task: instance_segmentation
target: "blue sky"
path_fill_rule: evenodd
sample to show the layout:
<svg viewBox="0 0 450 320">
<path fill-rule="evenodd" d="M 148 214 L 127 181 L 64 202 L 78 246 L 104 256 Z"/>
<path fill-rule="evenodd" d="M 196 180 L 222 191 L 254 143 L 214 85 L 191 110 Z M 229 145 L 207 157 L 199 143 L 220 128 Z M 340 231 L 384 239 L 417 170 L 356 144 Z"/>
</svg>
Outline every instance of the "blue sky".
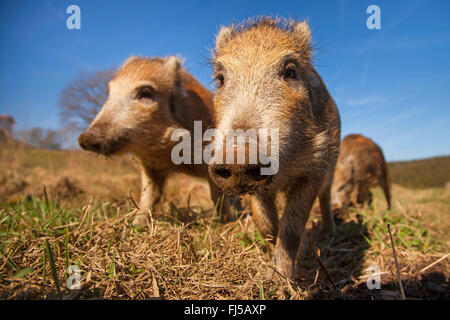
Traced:
<svg viewBox="0 0 450 320">
<path fill-rule="evenodd" d="M 220 26 L 255 15 L 268 14 L 309 20 L 317 50 L 315 65 L 325 81 L 341 112 L 343 136 L 349 133 L 361 133 L 373 139 L 382 147 L 388 160 L 405 160 L 450 154 L 450 34 L 450 1 L 349 1 L 245 1 L 108 1 L 46 0 L 24 1 L 0 0 L 0 114 L 11 114 L 17 121 L 16 130 L 39 126 L 58 130 L 60 124 L 57 105 L 60 92 L 68 82 L 82 71 L 93 71 L 119 66 L 129 55 L 160 56 L 179 54 L 185 58 L 187 69 L 205 85 L 212 89 L 211 71 L 207 61 L 214 37 Z M 66 7 L 76 3 L 81 9 L 81 30 L 67 30 L 66 25 Z M 366 26 L 366 9 L 371 3 L 381 7 L 381 30 L 369 30 Z"/>
</svg>

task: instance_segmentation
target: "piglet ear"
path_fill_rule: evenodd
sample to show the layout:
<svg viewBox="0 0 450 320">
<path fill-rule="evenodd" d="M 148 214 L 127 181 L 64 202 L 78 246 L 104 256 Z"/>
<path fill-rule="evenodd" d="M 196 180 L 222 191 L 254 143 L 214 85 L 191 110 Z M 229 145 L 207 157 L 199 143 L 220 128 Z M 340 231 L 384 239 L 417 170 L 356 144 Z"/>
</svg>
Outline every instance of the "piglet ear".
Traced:
<svg viewBox="0 0 450 320">
<path fill-rule="evenodd" d="M 349 169 L 352 179 L 355 173 L 354 162 L 354 158 L 353 156 L 349 156 L 347 160 L 348 160 L 349 164 L 349 167 L 350 171 Z"/>
<path fill-rule="evenodd" d="M 294 27 L 294 32 L 295 32 L 304 39 L 304 40 L 306 44 L 310 44 L 311 42 L 311 32 L 308 23 L 305 21 L 301 21 L 303 22 L 298 22 Z"/>
<path fill-rule="evenodd" d="M 229 27 L 224 27 L 223 25 L 220 30 L 216 37 L 216 50 L 219 50 L 232 38 L 233 34 L 233 29 Z"/>
<path fill-rule="evenodd" d="M 169 81 L 168 85 L 170 85 L 170 93 L 168 103 L 169 107 L 167 116 L 173 120 L 177 122 L 177 114 L 178 112 L 177 107 L 178 103 L 177 102 L 178 98 L 183 92 L 181 85 L 181 72 L 183 61 L 180 57 L 176 56 L 170 56 L 165 58 L 164 67 Z"/>
<path fill-rule="evenodd" d="M 122 65 L 121 67 L 122 69 L 136 61 L 138 61 L 143 58 L 139 56 L 130 56 Z"/>
<path fill-rule="evenodd" d="M 176 56 L 170 56 L 165 59 L 165 61 L 164 66 L 168 75 L 173 77 L 176 78 L 179 70 L 181 68 L 182 62 L 180 58 Z"/>
</svg>

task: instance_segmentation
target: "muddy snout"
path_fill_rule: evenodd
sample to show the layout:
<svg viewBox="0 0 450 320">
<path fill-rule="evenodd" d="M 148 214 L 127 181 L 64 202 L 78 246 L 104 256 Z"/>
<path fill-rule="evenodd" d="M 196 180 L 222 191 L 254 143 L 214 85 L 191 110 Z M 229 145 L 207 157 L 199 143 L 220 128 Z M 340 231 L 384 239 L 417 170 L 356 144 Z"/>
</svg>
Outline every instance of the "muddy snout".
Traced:
<svg viewBox="0 0 450 320">
<path fill-rule="evenodd" d="M 78 140 L 78 142 L 81 148 L 88 151 L 92 151 L 94 152 L 101 153 L 102 148 L 101 144 L 100 135 L 98 131 L 92 131 L 94 130 L 90 131 L 87 131 L 79 135 Z"/>
<path fill-rule="evenodd" d="M 209 172 L 212 179 L 217 186 L 226 194 L 239 194 L 252 193 L 268 185 L 271 181 L 273 176 L 271 175 L 263 174 L 264 170 L 263 169 L 268 167 L 271 165 L 261 163 L 258 158 L 254 161 L 252 161 L 251 156 L 249 160 L 248 147 L 245 151 L 245 161 L 237 161 L 237 151 L 235 147 L 231 152 L 233 152 L 235 156 L 233 161 L 226 157 L 226 152 L 223 150 L 219 150 L 218 154 L 222 153 L 223 159 L 218 163 L 216 154 L 215 160 L 216 161 L 209 165 Z"/>
<path fill-rule="evenodd" d="M 124 137 L 109 138 L 101 131 L 97 129 L 93 128 L 87 130 L 78 137 L 78 142 L 81 148 L 85 150 L 94 152 L 106 155 L 111 155 L 123 149 L 127 143 L 128 139 Z"/>
<path fill-rule="evenodd" d="M 260 175 L 261 167 L 258 165 L 237 165 L 217 164 L 215 165 L 211 165 L 209 169 L 210 174 L 213 180 L 222 191 L 227 194 L 242 194 L 254 192 L 263 187 L 271 180 L 271 176 L 267 175 Z"/>
</svg>

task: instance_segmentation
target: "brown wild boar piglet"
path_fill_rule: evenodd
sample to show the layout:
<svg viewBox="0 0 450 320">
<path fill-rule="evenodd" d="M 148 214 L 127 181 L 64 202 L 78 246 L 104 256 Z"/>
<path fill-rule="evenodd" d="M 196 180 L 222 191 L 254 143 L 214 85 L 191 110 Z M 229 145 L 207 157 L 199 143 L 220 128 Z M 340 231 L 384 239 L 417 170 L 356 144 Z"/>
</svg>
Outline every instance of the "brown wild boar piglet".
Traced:
<svg viewBox="0 0 450 320">
<path fill-rule="evenodd" d="M 78 137 L 79 144 L 83 149 L 109 156 L 130 152 L 139 159 L 141 164 L 141 181 L 142 185 L 140 203 L 140 209 L 151 209 L 160 201 L 163 186 L 168 174 L 175 172 L 184 172 L 194 176 L 206 178 L 210 181 L 206 164 L 201 165 L 185 164 L 175 165 L 171 160 L 171 149 L 179 142 L 170 140 L 173 130 L 182 128 L 192 132 L 194 127 L 194 121 L 202 121 L 203 130 L 211 125 L 213 103 L 212 98 L 212 93 L 204 87 L 182 67 L 180 60 L 174 56 L 164 58 L 153 58 L 131 57 L 122 65 L 108 85 L 109 89 L 109 97 L 87 130 Z M 212 201 L 216 203 L 221 195 L 214 183 L 210 183 Z M 145 223 L 145 210 L 140 210 L 133 223 L 140 225 Z M 223 206 L 225 220 L 231 219 L 231 211 L 228 205 L 228 199 L 225 199 Z"/>
<path fill-rule="evenodd" d="M 391 206 L 391 198 L 388 169 L 383 153 L 380 147 L 370 139 L 360 134 L 349 134 L 341 141 L 340 153 L 336 167 L 332 188 L 332 208 L 337 216 L 344 211 L 345 207 L 351 205 L 368 203 L 370 205 L 372 201 L 372 194 L 369 189 L 376 186 L 381 186 L 387 202 L 388 210 Z"/>
<path fill-rule="evenodd" d="M 258 158 L 257 164 L 251 164 L 247 155 L 244 164 L 223 164 L 215 160 L 225 154 L 235 154 L 237 145 L 217 151 L 209 169 L 211 176 L 220 189 L 227 193 L 239 194 L 250 193 L 252 217 L 262 235 L 271 238 L 275 244 L 273 256 L 274 263 L 278 270 L 290 278 L 294 278 L 296 261 L 300 252 L 299 247 L 314 200 L 319 195 L 323 230 L 330 234 L 334 231 L 334 222 L 332 218 L 330 204 L 330 190 L 335 164 L 338 157 L 340 138 L 340 119 L 338 110 L 324 83 L 312 64 L 311 34 L 308 23 L 263 17 L 251 20 L 244 24 L 221 28 L 217 36 L 215 50 L 213 57 L 214 73 L 218 83 L 214 101 L 215 123 L 218 130 L 225 132 L 229 129 L 247 131 L 251 129 L 258 132 L 257 140 L 261 138 L 260 129 L 266 129 L 270 132 L 267 140 L 271 151 L 263 155 L 271 158 L 277 169 L 271 174 L 262 174 L 267 165 Z M 277 192 L 284 193 L 286 204 L 283 215 L 279 221 L 274 201 Z M 278 132 L 276 140 L 271 132 Z M 246 153 L 251 149 L 245 146 Z"/>
</svg>

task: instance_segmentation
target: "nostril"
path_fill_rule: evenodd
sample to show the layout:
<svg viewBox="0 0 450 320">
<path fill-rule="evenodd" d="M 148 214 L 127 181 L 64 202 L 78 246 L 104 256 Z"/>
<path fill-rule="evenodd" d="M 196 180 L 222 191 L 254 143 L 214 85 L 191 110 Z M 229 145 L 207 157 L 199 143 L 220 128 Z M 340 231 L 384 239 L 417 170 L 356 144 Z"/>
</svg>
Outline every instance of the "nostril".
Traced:
<svg viewBox="0 0 450 320">
<path fill-rule="evenodd" d="M 88 147 L 93 151 L 99 151 L 101 150 L 101 146 L 100 143 L 93 143 Z"/>
<path fill-rule="evenodd" d="M 214 170 L 215 175 L 216 175 L 225 179 L 227 179 L 232 175 L 230 170 L 226 168 L 222 167 L 219 167 Z"/>
<path fill-rule="evenodd" d="M 259 181 L 264 180 L 268 177 L 264 175 L 261 175 L 261 167 L 257 165 L 251 165 L 247 167 L 245 171 L 246 176 L 250 178 L 255 181 Z"/>
<path fill-rule="evenodd" d="M 86 142 L 86 138 L 84 134 L 81 134 L 78 139 L 78 141 L 79 145 L 83 148 L 86 148 L 87 144 Z"/>
<path fill-rule="evenodd" d="M 97 152 L 101 150 L 101 143 L 97 141 L 93 140 L 93 139 L 92 135 L 84 133 L 80 135 L 78 140 L 79 144 L 81 147 L 82 148 L 89 151 L 93 151 Z"/>
</svg>

